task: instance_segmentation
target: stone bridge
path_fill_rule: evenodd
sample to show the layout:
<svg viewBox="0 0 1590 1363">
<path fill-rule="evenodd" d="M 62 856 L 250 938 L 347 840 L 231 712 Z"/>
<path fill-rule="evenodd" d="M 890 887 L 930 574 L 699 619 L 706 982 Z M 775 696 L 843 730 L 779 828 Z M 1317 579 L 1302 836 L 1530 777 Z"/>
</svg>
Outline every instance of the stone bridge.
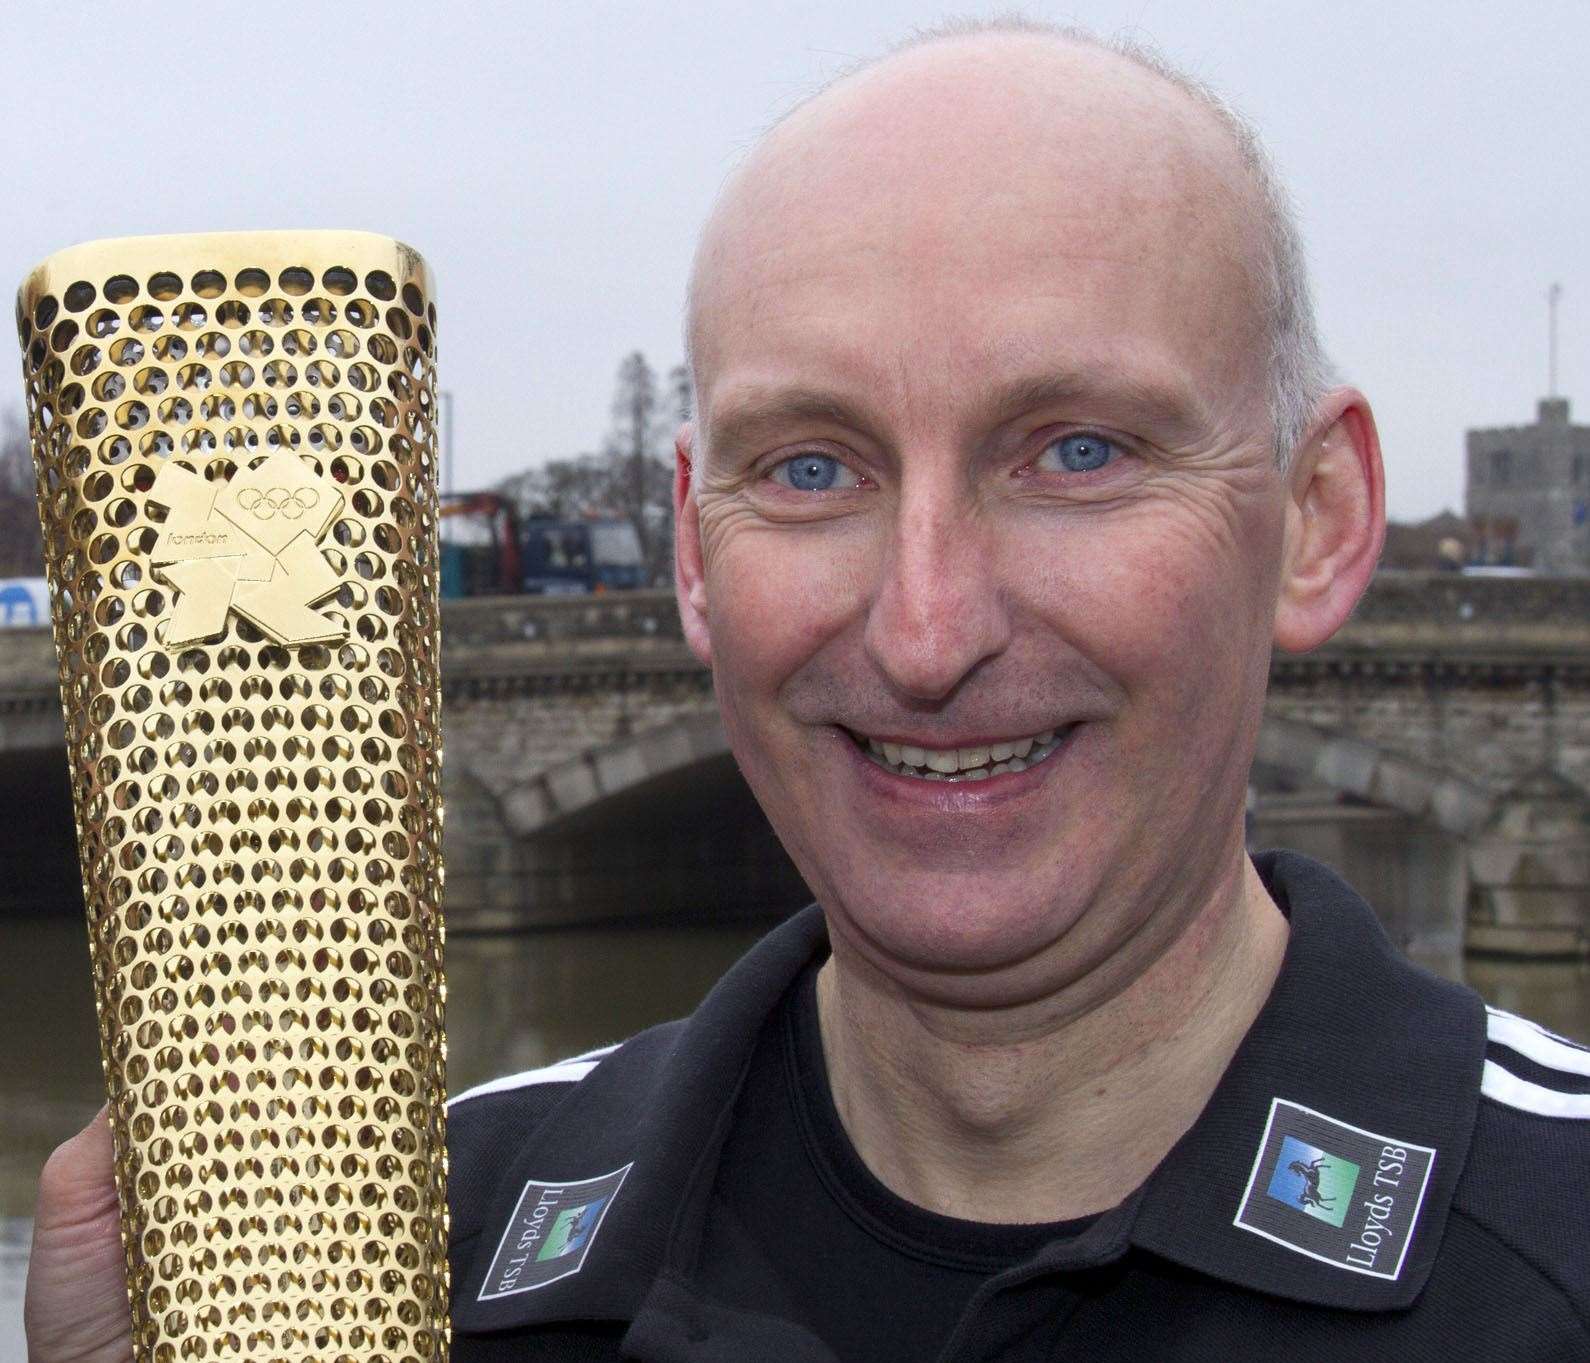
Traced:
<svg viewBox="0 0 1590 1363">
<path fill-rule="evenodd" d="M 1309 656 L 1277 656 L 1254 775 L 1253 841 L 1300 846 L 1332 862 L 1391 912 L 1404 939 L 1455 934 L 1467 915 L 1470 944 L 1554 952 L 1582 950 L 1590 923 L 1590 822 L 1590 580 L 1381 573 L 1346 629 Z M 804 890 L 734 769 L 714 706 L 709 675 L 686 650 L 670 594 L 634 593 L 579 598 L 507 597 L 446 603 L 443 658 L 448 884 L 455 928 L 616 918 L 761 913 L 804 901 Z M 27 792 L 52 789 L 64 801 L 63 751 L 50 643 L 43 630 L 0 634 L 0 794 L 31 848 L 59 845 L 61 808 Z M 1563 923 L 1563 902 L 1579 906 Z"/>
</svg>

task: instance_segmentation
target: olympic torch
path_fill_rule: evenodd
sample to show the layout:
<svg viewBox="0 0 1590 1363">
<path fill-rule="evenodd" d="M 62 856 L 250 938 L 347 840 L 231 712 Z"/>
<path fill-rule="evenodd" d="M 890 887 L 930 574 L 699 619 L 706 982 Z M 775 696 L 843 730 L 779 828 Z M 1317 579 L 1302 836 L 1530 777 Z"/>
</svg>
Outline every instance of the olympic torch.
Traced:
<svg viewBox="0 0 1590 1363">
<path fill-rule="evenodd" d="M 408 246 L 361 232 L 280 232 L 155 237 L 91 243 L 51 256 L 21 286 L 17 315 L 58 661 L 137 1358 L 155 1363 L 201 1360 L 445 1360 L 448 1354 L 445 1183 L 434 313 L 427 267 Z"/>
</svg>

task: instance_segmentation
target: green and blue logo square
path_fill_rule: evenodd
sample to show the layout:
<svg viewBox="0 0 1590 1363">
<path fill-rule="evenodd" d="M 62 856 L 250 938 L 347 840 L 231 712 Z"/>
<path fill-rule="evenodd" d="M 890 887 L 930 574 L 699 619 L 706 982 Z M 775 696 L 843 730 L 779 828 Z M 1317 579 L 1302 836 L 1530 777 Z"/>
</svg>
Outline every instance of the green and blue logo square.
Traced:
<svg viewBox="0 0 1590 1363">
<path fill-rule="evenodd" d="M 1343 1225 L 1360 1172 L 1360 1165 L 1287 1135 L 1282 1142 L 1267 1189 L 1268 1196 L 1336 1227 Z"/>
<path fill-rule="evenodd" d="M 600 1218 L 600 1213 L 608 1198 L 603 1197 L 559 1212 L 544 1243 L 536 1254 L 536 1262 L 543 1262 L 575 1252 L 584 1245 Z"/>
</svg>

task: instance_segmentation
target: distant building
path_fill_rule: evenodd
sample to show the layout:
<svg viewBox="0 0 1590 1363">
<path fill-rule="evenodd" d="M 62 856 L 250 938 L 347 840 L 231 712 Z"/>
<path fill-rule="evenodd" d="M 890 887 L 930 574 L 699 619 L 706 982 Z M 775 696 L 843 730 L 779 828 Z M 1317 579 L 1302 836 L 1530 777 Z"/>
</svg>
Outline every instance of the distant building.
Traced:
<svg viewBox="0 0 1590 1363">
<path fill-rule="evenodd" d="M 1418 571 L 1456 571 L 1479 560 L 1480 542 L 1471 523 L 1447 510 L 1424 521 L 1415 523 L 1388 522 L 1384 547 L 1380 562 L 1382 568 Z"/>
<path fill-rule="evenodd" d="M 1537 421 L 1529 426 L 1478 429 L 1467 432 L 1466 511 L 1476 538 L 1472 561 L 1487 564 L 1533 565 L 1540 573 L 1590 575 L 1590 427 L 1570 424 L 1568 399 L 1553 397 L 1540 400 Z"/>
</svg>

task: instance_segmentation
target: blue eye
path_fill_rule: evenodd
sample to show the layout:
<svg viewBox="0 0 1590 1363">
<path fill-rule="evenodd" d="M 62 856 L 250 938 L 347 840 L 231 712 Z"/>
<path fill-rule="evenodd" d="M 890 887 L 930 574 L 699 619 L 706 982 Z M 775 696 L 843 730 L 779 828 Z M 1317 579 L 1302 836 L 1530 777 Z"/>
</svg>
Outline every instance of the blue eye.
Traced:
<svg viewBox="0 0 1590 1363">
<path fill-rule="evenodd" d="M 773 478 L 798 491 L 824 491 L 832 489 L 848 470 L 837 458 L 809 451 L 784 461 L 774 468 Z"/>
<path fill-rule="evenodd" d="M 1106 466 L 1119 452 L 1116 446 L 1108 439 L 1093 433 L 1080 433 L 1065 437 L 1046 447 L 1045 454 L 1053 450 L 1063 470 L 1077 473 L 1093 471 Z"/>
</svg>

